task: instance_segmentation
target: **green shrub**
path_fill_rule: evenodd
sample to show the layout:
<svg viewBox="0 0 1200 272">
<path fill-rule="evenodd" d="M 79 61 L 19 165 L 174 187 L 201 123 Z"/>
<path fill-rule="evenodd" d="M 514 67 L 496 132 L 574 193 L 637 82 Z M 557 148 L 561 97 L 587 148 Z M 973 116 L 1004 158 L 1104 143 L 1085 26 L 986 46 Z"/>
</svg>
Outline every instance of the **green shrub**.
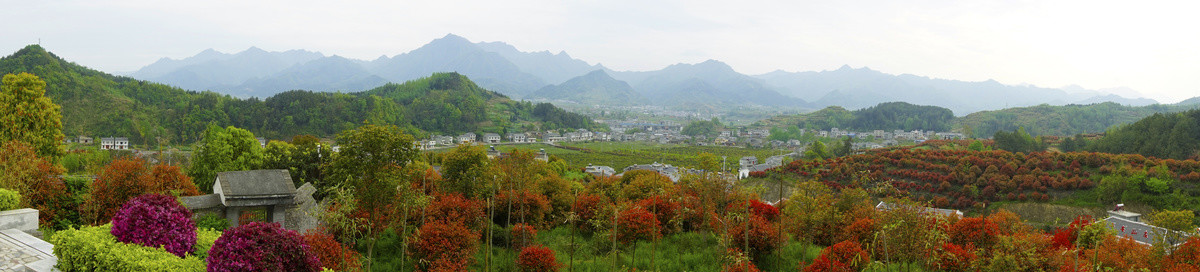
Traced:
<svg viewBox="0 0 1200 272">
<path fill-rule="evenodd" d="M 196 243 L 191 254 L 182 259 L 161 248 L 152 248 L 134 244 L 121 243 L 110 233 L 111 225 L 106 224 L 102 226 L 88 227 L 58 231 L 48 241 L 54 245 L 54 254 L 59 258 L 57 268 L 64 271 L 204 271 L 206 254 L 221 233 L 208 230 L 198 230 Z"/>
<path fill-rule="evenodd" d="M 18 192 L 11 190 L 0 188 L 0 211 L 10 210 L 15 209 L 20 207 L 21 200 L 21 196 Z"/>
<path fill-rule="evenodd" d="M 208 229 L 213 230 L 218 232 L 222 232 L 229 227 L 228 220 L 224 217 L 216 213 L 205 213 L 198 217 L 196 221 L 196 227 L 199 229 Z"/>
</svg>

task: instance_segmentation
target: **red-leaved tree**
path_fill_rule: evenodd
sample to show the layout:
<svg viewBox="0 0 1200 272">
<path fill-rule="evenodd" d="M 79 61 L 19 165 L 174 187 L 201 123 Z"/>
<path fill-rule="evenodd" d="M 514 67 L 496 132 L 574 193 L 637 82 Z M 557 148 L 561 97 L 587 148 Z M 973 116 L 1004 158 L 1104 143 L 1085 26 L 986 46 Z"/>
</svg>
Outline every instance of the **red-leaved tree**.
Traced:
<svg viewBox="0 0 1200 272">
<path fill-rule="evenodd" d="M 833 245 L 823 250 L 820 256 L 807 266 L 803 268 L 803 271 L 810 272 L 827 272 L 860 271 L 870 263 L 870 257 L 868 253 L 862 249 L 857 242 L 849 241 L 844 241 Z"/>
<path fill-rule="evenodd" d="M 544 246 L 538 245 L 531 246 L 528 246 L 521 249 L 517 259 L 517 265 L 521 272 L 550 272 L 557 271 L 561 265 L 556 261 L 554 251 Z"/>
</svg>

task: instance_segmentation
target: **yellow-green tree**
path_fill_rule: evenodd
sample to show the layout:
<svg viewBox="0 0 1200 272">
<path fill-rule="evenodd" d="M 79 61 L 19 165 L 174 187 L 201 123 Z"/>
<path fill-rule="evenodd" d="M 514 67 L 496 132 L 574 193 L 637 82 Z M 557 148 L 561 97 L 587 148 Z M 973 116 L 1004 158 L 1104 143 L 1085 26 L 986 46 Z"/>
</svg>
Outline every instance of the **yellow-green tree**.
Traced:
<svg viewBox="0 0 1200 272">
<path fill-rule="evenodd" d="M 264 156 L 262 148 L 252 132 L 231 126 L 224 128 L 212 125 L 205 132 L 203 140 L 197 147 L 188 174 L 202 191 L 211 192 L 217 172 L 232 171 L 240 171 L 257 169 L 263 164 Z"/>
<path fill-rule="evenodd" d="M 492 179 L 497 178 L 489 174 L 489 161 L 482 146 L 460 145 L 447 154 L 443 162 L 443 183 L 438 187 L 443 191 L 460 193 L 464 196 L 470 198 L 480 197 L 492 191 L 488 185 Z"/>
<path fill-rule="evenodd" d="M 26 142 L 33 146 L 38 156 L 44 157 L 53 162 L 57 162 L 60 157 L 65 153 L 61 144 L 63 139 L 60 106 L 52 102 L 45 94 L 46 83 L 36 76 L 28 73 L 4 75 L 0 89 L 0 125 L 0 142 L 6 142 L 12 140 Z"/>
</svg>

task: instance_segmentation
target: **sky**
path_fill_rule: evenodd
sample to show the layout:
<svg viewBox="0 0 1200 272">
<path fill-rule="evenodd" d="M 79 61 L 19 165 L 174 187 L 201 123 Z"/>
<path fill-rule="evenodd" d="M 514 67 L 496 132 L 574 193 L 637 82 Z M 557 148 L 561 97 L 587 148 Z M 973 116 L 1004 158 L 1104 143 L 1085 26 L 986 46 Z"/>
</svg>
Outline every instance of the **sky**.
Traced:
<svg viewBox="0 0 1200 272">
<path fill-rule="evenodd" d="M 366 60 L 406 53 L 450 32 L 476 42 L 503 41 L 523 51 L 565 51 L 573 57 L 616 70 L 655 70 L 677 63 L 698 63 L 712 58 L 728 63 L 739 72 L 756 75 L 781 69 L 790 72 L 832 70 L 844 65 L 869 68 L 892 74 L 911 74 L 938 78 L 971 81 L 995 80 L 1007 84 L 1031 84 L 1044 87 L 1077 85 L 1090 89 L 1128 87 L 1143 96 L 1169 104 L 1200 95 L 1200 16 L 1192 14 L 1200 4 L 1183 1 L 843 1 L 725 1 L 691 0 L 669 1 L 625 0 L 539 1 L 519 0 L 493 1 L 250 1 L 238 0 L 172 1 L 150 0 L 83 1 L 0 1 L 6 10 L 0 21 L 9 28 L 0 37 L 0 55 L 37 43 L 63 58 L 99 70 L 116 73 L 133 71 L 164 57 L 181 59 L 210 48 L 230 54 L 255 46 L 270 51 L 301 49 Z"/>
</svg>

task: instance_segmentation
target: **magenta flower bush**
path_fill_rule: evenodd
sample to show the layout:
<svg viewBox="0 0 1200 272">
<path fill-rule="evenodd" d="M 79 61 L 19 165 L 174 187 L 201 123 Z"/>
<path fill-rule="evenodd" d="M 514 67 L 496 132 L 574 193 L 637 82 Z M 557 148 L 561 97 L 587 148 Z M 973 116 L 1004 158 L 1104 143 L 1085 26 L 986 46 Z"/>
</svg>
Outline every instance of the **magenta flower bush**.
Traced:
<svg viewBox="0 0 1200 272">
<path fill-rule="evenodd" d="M 302 236 L 293 231 L 284 229 L 277 223 L 254 222 L 227 230 L 214 244 L 208 253 L 207 264 L 207 271 L 211 272 L 242 271 L 321 271 L 321 264 L 317 257 L 303 241 Z"/>
<path fill-rule="evenodd" d="M 195 225 L 191 219 L 192 213 L 177 202 L 175 198 L 169 196 L 154 194 L 148 194 L 134 198 L 127 202 L 113 215 L 111 233 L 119 242 L 138 244 L 149 247 L 162 247 L 167 251 L 181 258 L 192 251 L 197 239 Z"/>
</svg>

